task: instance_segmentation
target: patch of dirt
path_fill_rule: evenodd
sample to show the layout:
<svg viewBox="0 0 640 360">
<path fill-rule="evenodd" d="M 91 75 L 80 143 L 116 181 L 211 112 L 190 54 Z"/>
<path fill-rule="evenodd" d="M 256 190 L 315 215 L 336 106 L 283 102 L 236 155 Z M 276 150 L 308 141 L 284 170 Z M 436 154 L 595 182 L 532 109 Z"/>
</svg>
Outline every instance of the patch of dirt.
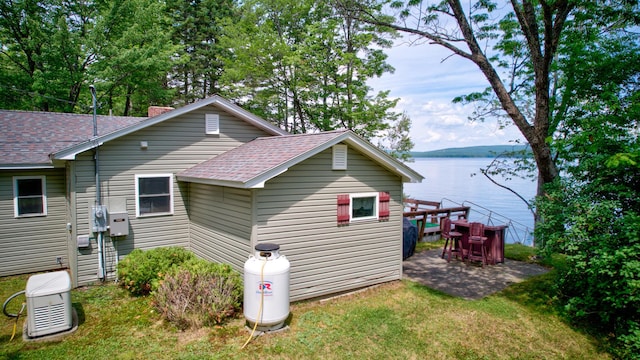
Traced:
<svg viewBox="0 0 640 360">
<path fill-rule="evenodd" d="M 179 332 L 177 338 L 178 342 L 178 346 L 182 347 L 192 342 L 206 338 L 209 333 L 210 328 L 203 327 L 198 329 L 189 329 Z"/>
</svg>

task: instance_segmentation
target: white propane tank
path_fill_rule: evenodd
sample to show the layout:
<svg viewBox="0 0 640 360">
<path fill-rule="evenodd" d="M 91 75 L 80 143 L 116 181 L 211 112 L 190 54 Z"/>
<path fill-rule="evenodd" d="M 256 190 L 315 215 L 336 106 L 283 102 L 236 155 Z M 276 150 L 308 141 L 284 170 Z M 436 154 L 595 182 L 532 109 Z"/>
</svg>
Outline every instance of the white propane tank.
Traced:
<svg viewBox="0 0 640 360">
<path fill-rule="evenodd" d="M 261 331 L 272 331 L 282 328 L 289 314 L 289 275 L 290 264 L 284 255 L 279 254 L 279 245 L 270 243 L 262 243 L 255 246 L 255 254 L 250 256 L 244 266 L 244 316 L 251 326 Z"/>
</svg>

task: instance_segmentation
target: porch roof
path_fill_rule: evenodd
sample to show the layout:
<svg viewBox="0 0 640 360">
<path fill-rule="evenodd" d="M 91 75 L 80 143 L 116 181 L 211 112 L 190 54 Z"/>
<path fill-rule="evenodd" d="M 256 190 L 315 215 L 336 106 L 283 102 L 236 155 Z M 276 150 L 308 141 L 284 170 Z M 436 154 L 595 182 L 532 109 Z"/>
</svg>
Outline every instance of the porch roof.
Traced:
<svg viewBox="0 0 640 360">
<path fill-rule="evenodd" d="M 378 163 L 402 177 L 404 182 L 420 182 L 423 177 L 402 163 L 394 159 L 348 129 L 327 132 L 259 138 L 210 159 L 177 174 L 177 180 L 215 185 L 243 188 L 262 188 L 267 180 L 271 179 L 288 170 L 292 166 L 339 143 L 345 143 L 358 150 Z"/>
</svg>

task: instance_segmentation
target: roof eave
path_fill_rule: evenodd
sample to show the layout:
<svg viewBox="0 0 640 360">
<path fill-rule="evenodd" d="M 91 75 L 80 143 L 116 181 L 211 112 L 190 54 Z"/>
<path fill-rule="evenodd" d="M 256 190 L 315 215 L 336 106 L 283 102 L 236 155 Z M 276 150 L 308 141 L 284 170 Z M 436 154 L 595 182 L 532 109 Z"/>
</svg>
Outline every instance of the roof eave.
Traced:
<svg viewBox="0 0 640 360">
<path fill-rule="evenodd" d="M 148 127 L 167 120 L 201 108 L 210 105 L 218 106 L 226 111 L 263 130 L 272 135 L 287 135 L 287 132 L 272 124 L 228 101 L 217 95 L 214 96 L 159 115 L 140 122 L 140 123 L 126 127 L 120 130 L 91 139 L 52 154 L 52 159 L 65 160 L 74 160 L 76 155 L 101 145 L 106 142 Z"/>
<path fill-rule="evenodd" d="M 309 150 L 294 157 L 283 163 L 278 165 L 263 173 L 243 181 L 229 181 L 207 178 L 203 178 L 180 175 L 178 175 L 178 179 L 182 181 L 247 189 L 254 188 L 263 188 L 266 182 L 271 179 L 276 177 L 285 172 L 292 166 L 301 162 L 339 143 L 344 142 L 348 144 L 399 176 L 404 183 L 409 182 L 418 183 L 423 181 L 424 177 L 399 161 L 378 149 L 365 140 L 361 138 L 351 131 L 347 131 Z"/>
<path fill-rule="evenodd" d="M 264 182 L 285 172 L 288 168 L 317 154 L 341 142 L 345 142 L 356 148 L 369 156 L 384 167 L 398 174 L 404 183 L 421 183 L 424 177 L 404 164 L 378 149 L 370 143 L 360 137 L 352 131 L 348 131 L 341 134 L 312 149 L 297 156 L 261 175 L 255 178 L 256 181 L 260 180 Z"/>
<path fill-rule="evenodd" d="M 236 188 L 245 188 L 244 183 L 237 181 L 220 180 L 216 179 L 204 178 L 180 175 L 176 175 L 176 179 L 179 181 L 202 184 L 220 186 Z"/>
<path fill-rule="evenodd" d="M 53 169 L 57 167 L 52 164 L 0 164 L 0 170 L 27 170 L 48 169 Z"/>
<path fill-rule="evenodd" d="M 266 181 L 267 181 L 287 171 L 288 167 L 283 169 L 279 167 L 271 170 L 253 178 L 243 181 L 219 180 L 221 179 L 204 178 L 181 175 L 177 175 L 176 178 L 180 181 L 204 184 L 245 189 L 249 189 L 264 188 Z"/>
</svg>

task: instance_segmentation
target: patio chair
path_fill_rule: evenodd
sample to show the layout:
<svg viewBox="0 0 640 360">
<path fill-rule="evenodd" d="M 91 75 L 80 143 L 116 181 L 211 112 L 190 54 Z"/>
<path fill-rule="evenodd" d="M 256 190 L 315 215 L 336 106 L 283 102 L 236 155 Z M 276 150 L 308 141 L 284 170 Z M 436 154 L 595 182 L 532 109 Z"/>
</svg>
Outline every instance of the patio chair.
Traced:
<svg viewBox="0 0 640 360">
<path fill-rule="evenodd" d="M 448 254 L 447 261 L 449 263 L 453 252 L 457 258 L 458 254 L 464 262 L 464 249 L 460 241 L 462 234 L 458 232 L 451 230 L 451 221 L 449 217 L 441 218 L 440 227 L 441 237 L 445 239 L 445 243 L 441 257 L 443 260 L 446 252 Z"/>
<path fill-rule="evenodd" d="M 484 234 L 484 224 L 477 222 L 471 222 L 469 230 L 467 258 L 470 261 L 482 261 L 482 268 L 486 263 L 488 266 L 488 261 L 487 246 L 488 238 Z"/>
</svg>

